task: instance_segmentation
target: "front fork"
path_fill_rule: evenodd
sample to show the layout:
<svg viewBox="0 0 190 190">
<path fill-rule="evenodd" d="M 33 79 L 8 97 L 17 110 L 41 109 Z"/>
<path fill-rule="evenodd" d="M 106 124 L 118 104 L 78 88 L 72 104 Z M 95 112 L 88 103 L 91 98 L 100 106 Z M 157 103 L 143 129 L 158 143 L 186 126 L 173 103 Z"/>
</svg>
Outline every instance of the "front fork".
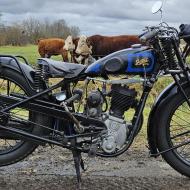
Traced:
<svg viewBox="0 0 190 190">
<path fill-rule="evenodd" d="M 186 44 L 186 46 L 183 53 L 181 54 L 177 45 L 174 39 L 173 40 L 172 42 L 174 50 L 175 51 L 179 66 L 180 66 L 182 72 L 181 73 L 179 72 L 180 73 L 175 73 L 175 70 L 173 74 L 172 72 L 171 74 L 180 91 L 186 100 L 186 101 L 188 104 L 190 108 L 190 101 L 185 92 L 181 84 L 180 83 L 181 79 L 180 81 L 181 78 L 183 83 L 184 77 L 185 77 L 186 82 L 188 82 L 190 86 L 190 69 L 185 62 L 186 62 L 186 58 L 190 50 Z M 182 77 L 181 75 L 182 73 Z"/>
</svg>

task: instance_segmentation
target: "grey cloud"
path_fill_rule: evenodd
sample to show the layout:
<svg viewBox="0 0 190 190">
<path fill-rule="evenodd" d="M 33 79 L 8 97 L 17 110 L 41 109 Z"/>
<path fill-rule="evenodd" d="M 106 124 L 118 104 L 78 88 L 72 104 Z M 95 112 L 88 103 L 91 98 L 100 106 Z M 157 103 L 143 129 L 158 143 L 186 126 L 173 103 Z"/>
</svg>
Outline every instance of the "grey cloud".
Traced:
<svg viewBox="0 0 190 190">
<path fill-rule="evenodd" d="M 145 25 L 154 25 L 159 23 L 160 15 L 152 15 L 150 11 L 151 7 L 155 1 L 153 0 L 108 0 L 96 0 L 94 1 L 88 0 L 33 0 L 1 0 L 0 5 L 0 10 L 2 10 L 3 15 L 3 19 L 6 23 L 17 22 L 22 20 L 23 18 L 32 17 L 43 19 L 55 20 L 56 19 L 64 19 L 71 25 L 76 25 L 80 27 L 81 33 L 90 34 L 98 33 L 107 35 L 112 34 L 136 33 L 140 33 Z M 181 1 L 179 0 L 167 0 L 164 6 L 164 10 L 163 15 L 165 21 L 170 23 L 176 27 L 179 23 L 186 23 L 190 22 L 190 17 L 189 13 L 190 1 L 186 0 Z"/>
</svg>

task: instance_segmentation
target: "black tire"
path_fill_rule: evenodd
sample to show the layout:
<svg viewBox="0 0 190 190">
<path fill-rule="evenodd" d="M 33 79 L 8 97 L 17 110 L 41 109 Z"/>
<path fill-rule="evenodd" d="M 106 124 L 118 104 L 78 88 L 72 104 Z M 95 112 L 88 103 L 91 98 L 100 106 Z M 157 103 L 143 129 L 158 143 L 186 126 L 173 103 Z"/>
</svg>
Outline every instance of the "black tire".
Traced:
<svg viewBox="0 0 190 190">
<path fill-rule="evenodd" d="M 33 152 L 37 147 L 38 145 L 34 143 L 27 141 L 25 141 L 21 140 L 21 142 L 16 148 L 16 144 L 15 146 L 12 150 L 5 152 L 7 153 L 0 152 L 0 166 L 3 166 L 12 164 L 17 162 L 23 159 Z M 0 78 L 7 79 L 10 81 L 14 82 L 16 84 L 25 92 L 27 96 L 31 96 L 35 94 L 35 92 L 28 84 L 23 76 L 17 72 L 14 71 L 9 69 L 5 69 L 4 71 L 3 69 L 3 76 L 0 76 Z M 33 117 L 32 121 L 35 122 L 39 124 L 43 124 L 45 120 L 44 115 L 33 113 L 31 114 L 33 114 L 32 119 Z M 33 134 L 40 135 L 42 134 L 42 128 L 38 127 L 40 126 L 32 126 L 32 131 L 31 131 Z"/>
<path fill-rule="evenodd" d="M 163 151 L 190 140 L 190 110 L 186 101 L 185 100 L 184 96 L 179 92 L 177 94 L 165 102 L 165 106 L 162 110 L 160 115 L 159 116 L 159 122 L 157 132 L 157 146 L 159 150 L 159 151 Z M 190 144 L 188 144 L 183 146 L 163 154 L 162 155 L 162 156 L 168 164 L 180 173 L 185 176 L 190 177 Z M 190 99 L 190 90 L 185 91 Z M 187 111 L 185 111 L 185 110 L 187 106 Z"/>
</svg>

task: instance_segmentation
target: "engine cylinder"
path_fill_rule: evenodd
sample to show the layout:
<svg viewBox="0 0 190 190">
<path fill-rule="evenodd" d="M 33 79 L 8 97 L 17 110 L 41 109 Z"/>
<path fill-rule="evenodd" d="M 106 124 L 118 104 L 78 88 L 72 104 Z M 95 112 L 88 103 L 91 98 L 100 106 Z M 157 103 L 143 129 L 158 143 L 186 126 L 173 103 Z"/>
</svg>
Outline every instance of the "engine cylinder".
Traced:
<svg viewBox="0 0 190 190">
<path fill-rule="evenodd" d="M 125 111 L 126 111 L 130 108 L 135 106 L 137 101 L 136 102 L 135 96 L 136 98 L 137 93 L 134 89 L 130 89 L 126 86 L 123 87 L 123 86 L 117 84 L 113 84 L 115 85 L 112 85 L 111 96 L 112 97 L 111 100 L 110 114 L 116 117 L 122 118 Z"/>
</svg>

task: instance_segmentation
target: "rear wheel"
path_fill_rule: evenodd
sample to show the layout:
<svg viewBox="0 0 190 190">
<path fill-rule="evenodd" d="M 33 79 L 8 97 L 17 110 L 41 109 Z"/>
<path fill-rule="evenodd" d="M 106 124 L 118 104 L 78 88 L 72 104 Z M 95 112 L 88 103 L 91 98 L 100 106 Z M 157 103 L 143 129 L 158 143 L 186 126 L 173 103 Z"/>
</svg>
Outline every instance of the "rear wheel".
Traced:
<svg viewBox="0 0 190 190">
<path fill-rule="evenodd" d="M 190 141 L 190 108 L 185 100 L 185 99 L 181 93 L 178 93 L 167 102 L 166 105 L 162 111 L 161 115 L 159 116 L 160 120 L 159 119 L 158 134 L 158 139 L 157 139 L 159 151 L 163 151 L 183 143 Z M 168 163 L 170 165 L 176 170 L 182 174 L 186 176 L 190 177 L 190 144 L 185 145 L 168 152 L 163 154 L 163 157 Z M 186 93 L 190 99 L 190 90 L 189 89 Z"/>
<path fill-rule="evenodd" d="M 19 136 L 15 136 L 5 131 L 0 129 L 0 166 L 4 166 L 7 165 L 12 164 L 21 160 L 33 152 L 37 146 L 37 144 L 19 139 Z M 26 131 L 38 135 L 42 134 L 42 128 L 32 123 L 37 123 L 43 125 L 45 120 L 44 115 L 35 113 L 29 110 L 22 108 L 16 108 L 11 110 L 9 114 L 10 114 L 8 121 L 2 122 L 8 127 L 12 127 Z M 3 77 L 0 76 L 0 95 L 12 97 L 19 96 L 31 96 L 35 94 L 35 91 L 30 87 L 26 81 L 23 76 L 16 72 L 7 69 L 3 71 Z M 4 102 L 0 99 L 0 108 L 5 108 L 3 107 L 9 106 Z"/>
</svg>

